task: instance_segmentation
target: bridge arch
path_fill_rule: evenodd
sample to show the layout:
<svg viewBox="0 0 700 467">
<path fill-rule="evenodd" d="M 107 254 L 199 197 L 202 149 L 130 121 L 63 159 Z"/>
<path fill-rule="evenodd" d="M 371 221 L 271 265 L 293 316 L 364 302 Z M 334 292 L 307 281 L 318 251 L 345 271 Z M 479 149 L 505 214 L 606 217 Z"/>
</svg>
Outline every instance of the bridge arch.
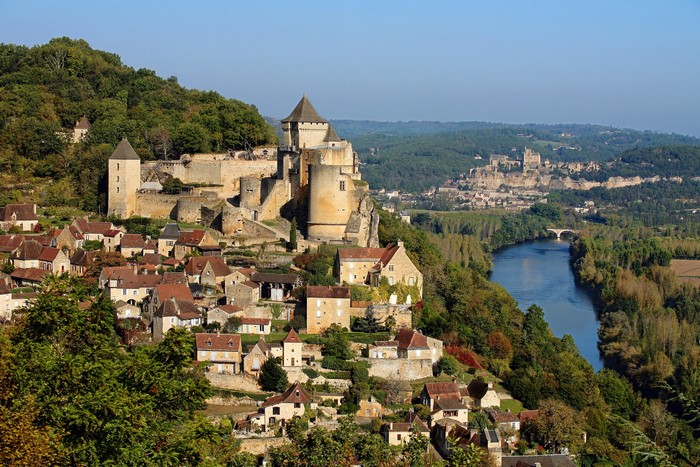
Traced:
<svg viewBox="0 0 700 467">
<path fill-rule="evenodd" d="M 569 229 L 561 229 L 549 228 L 546 230 L 556 234 L 557 239 L 560 239 L 562 234 L 567 233 L 572 233 L 570 234 L 578 233 L 578 231 L 577 230 Z"/>
</svg>

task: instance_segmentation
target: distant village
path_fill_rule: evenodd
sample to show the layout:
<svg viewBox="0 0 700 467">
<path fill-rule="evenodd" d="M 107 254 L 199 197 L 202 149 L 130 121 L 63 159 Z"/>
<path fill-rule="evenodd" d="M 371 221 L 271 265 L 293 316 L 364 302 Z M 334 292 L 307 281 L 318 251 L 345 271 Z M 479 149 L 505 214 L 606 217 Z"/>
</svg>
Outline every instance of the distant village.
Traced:
<svg viewBox="0 0 700 467">
<path fill-rule="evenodd" d="M 32 204 L 10 204 L 0 208 L 0 252 L 3 267 L 0 276 L 0 322 L 13 321 L 19 309 L 29 306 L 47 276 L 65 274 L 89 278 L 114 302 L 121 341 L 127 347 L 161 341 L 172 328 L 186 328 L 195 331 L 196 350 L 192 359 L 207 364 L 207 377 L 214 388 L 263 395 L 258 382 L 266 362 L 277 361 L 291 383 L 284 391 L 258 400 L 219 396 L 213 405 L 251 407 L 247 413 L 239 412 L 233 427 L 245 450 L 263 455 L 266 447 L 285 441 L 279 436 L 292 418 L 312 413 L 312 425 L 336 426 L 342 402 L 352 381 L 344 372 L 322 367 L 325 349 L 319 337 L 350 328 L 356 320 L 375 321 L 384 331 L 380 340 L 350 337 L 351 361 L 367 363 L 369 377 L 381 378 L 392 384 L 385 401 L 370 397 L 359 401 L 356 418 L 379 420 L 381 437 L 390 445 L 402 445 L 417 433 L 427 436 L 438 456 L 449 458 L 453 440 L 480 446 L 502 465 L 574 465 L 565 453 L 548 457 L 534 452 L 511 457 L 519 440 L 521 425 L 536 420 L 537 410 L 520 410 L 494 377 L 483 370 L 460 376 L 440 374 L 438 365 L 448 353 L 444 342 L 427 336 L 413 326 L 413 313 L 422 307 L 423 277 L 400 240 L 383 248 L 377 243 L 378 219 L 350 142 L 341 139 L 304 96 L 288 118 L 282 120 L 285 142 L 279 147 L 216 155 L 186 155 L 177 160 L 142 164 L 126 138 L 118 144 L 108 162 L 108 211 L 112 220 L 70 219 L 60 228 L 42 229 L 43 210 Z M 526 150 L 521 160 L 511 160 L 504 156 L 491 156 L 490 165 L 434 191 L 455 198 L 472 207 L 500 206 L 517 210 L 543 194 L 536 185 L 516 194 L 484 189 L 462 191 L 463 182 L 477 188 L 481 180 L 521 177 L 536 179 L 556 170 L 583 171 L 596 169 L 594 164 L 569 165 L 541 163 L 538 153 Z M 326 244 L 336 249 L 331 271 L 335 285 L 308 285 L 292 258 Z M 169 219 L 155 236 L 129 232 L 118 221 L 135 216 Z M 410 409 L 400 421 L 394 419 L 397 404 L 421 404 L 423 412 Z M 77 123 L 72 138 L 78 142 L 91 128 L 85 118 Z M 176 177 L 186 187 L 178 193 L 170 193 L 163 187 Z M 475 416 L 488 419 L 487 427 L 476 428 L 468 423 Z M 401 284 L 403 292 L 384 295 L 378 290 Z M 296 231 L 288 218 L 302 219 Z M 275 270 L 281 264 L 291 265 L 286 273 Z M 383 192 L 387 200 L 402 195 Z M 353 294 L 358 288 L 365 291 L 360 299 Z M 284 220 L 280 213 L 293 213 Z"/>
</svg>

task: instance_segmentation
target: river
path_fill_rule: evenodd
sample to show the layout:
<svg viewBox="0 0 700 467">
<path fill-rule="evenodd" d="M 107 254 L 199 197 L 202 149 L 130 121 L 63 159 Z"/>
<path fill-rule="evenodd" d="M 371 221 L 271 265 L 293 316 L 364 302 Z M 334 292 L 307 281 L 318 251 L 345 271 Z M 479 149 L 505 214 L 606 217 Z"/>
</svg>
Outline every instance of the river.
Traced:
<svg viewBox="0 0 700 467">
<path fill-rule="evenodd" d="M 565 334 L 572 335 L 581 355 L 589 361 L 595 371 L 602 369 L 603 365 L 597 346 L 597 333 L 598 325 L 592 292 L 576 284 L 574 275 L 570 265 L 569 242 L 563 239 L 546 239 L 505 247 L 492 255 L 494 266 L 489 280 L 503 286 L 515 299 L 524 313 L 533 302 L 543 308 L 546 319 L 555 335 L 560 338 Z"/>
</svg>

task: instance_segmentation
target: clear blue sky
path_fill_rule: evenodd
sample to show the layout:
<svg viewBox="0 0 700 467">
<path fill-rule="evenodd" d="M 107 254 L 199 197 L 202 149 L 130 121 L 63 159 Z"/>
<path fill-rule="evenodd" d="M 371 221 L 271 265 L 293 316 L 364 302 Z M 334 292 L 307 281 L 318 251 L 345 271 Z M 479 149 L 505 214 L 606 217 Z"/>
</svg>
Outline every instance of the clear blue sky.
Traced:
<svg viewBox="0 0 700 467">
<path fill-rule="evenodd" d="M 592 123 L 700 135 L 700 0 L 585 0 L 382 1 L 378 0 L 308 1 L 101 1 L 0 0 L 0 42 L 33 46 L 61 36 L 84 39 L 95 48 L 118 54 L 127 66 L 154 69 L 161 77 L 177 76 L 183 86 L 214 91 L 256 105 L 264 116 L 286 117 L 304 92 L 322 116 L 332 119 L 482 121 L 522 123 Z"/>
</svg>

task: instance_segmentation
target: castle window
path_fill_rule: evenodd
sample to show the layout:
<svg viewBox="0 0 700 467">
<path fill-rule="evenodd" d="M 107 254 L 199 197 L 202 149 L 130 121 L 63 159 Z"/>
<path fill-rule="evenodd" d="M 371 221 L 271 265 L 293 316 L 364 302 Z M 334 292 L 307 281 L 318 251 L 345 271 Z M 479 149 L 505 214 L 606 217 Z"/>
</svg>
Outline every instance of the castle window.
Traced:
<svg viewBox="0 0 700 467">
<path fill-rule="evenodd" d="M 339 187 L 340 191 L 346 191 L 346 182 L 343 180 L 342 179 L 339 183 Z"/>
<path fill-rule="evenodd" d="M 116 187 L 116 191 L 118 194 L 120 190 L 119 187 Z"/>
<path fill-rule="evenodd" d="M 120 177 L 118 176 L 116 176 L 116 182 L 119 182 L 120 181 Z"/>
<path fill-rule="evenodd" d="M 116 165 L 116 169 L 119 170 L 120 168 L 120 166 L 118 162 Z"/>
<path fill-rule="evenodd" d="M 316 315 L 317 318 L 320 318 L 321 316 L 321 310 L 317 310 Z"/>
</svg>

